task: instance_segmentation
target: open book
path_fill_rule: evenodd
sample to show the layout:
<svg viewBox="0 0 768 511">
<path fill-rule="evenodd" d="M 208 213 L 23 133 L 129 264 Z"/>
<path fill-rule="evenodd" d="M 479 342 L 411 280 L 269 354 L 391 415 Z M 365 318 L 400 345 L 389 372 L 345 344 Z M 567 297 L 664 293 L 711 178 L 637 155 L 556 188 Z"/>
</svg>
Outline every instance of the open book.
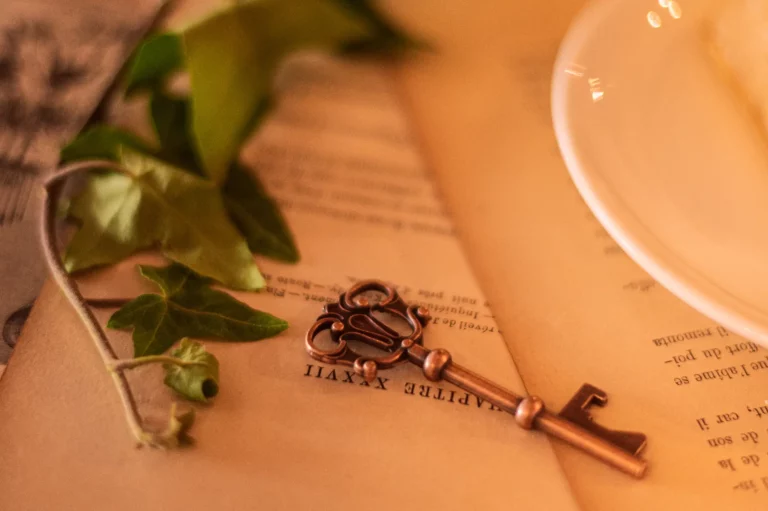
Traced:
<svg viewBox="0 0 768 511">
<path fill-rule="evenodd" d="M 548 110 L 550 72 L 559 40 L 581 2 L 503 3 L 484 10 L 474 3 L 421 0 L 398 6 L 393 14 L 435 43 L 437 51 L 416 56 L 400 67 L 313 57 L 297 59 L 282 73 L 280 106 L 244 154 L 282 206 L 302 250 L 302 261 L 294 266 L 259 260 L 268 281 L 267 292 L 237 294 L 238 298 L 288 320 L 292 326 L 281 336 L 254 343 L 207 343 L 222 366 L 221 391 L 214 404 L 198 411 L 193 448 L 166 452 L 134 449 L 109 378 L 81 323 L 53 283 L 45 286 L 0 385 L 0 509 L 26 510 L 55 509 L 544 509 L 548 510 L 765 509 L 768 498 L 768 353 L 693 311 L 655 283 L 621 252 L 590 214 L 571 183 L 556 147 Z M 426 346 L 448 348 L 456 361 L 520 394 L 536 394 L 556 410 L 586 381 L 609 392 L 609 405 L 592 413 L 603 426 L 647 433 L 649 471 L 638 481 L 538 432 L 521 430 L 512 417 L 445 383 L 431 383 L 410 363 L 381 373 L 371 385 L 340 367 L 319 363 L 305 353 L 302 338 L 325 304 L 358 279 L 377 278 L 397 284 L 405 300 L 428 307 L 434 318 L 425 331 Z M 134 296 L 146 288 L 132 267 L 144 256 L 84 277 L 80 287 L 88 297 Z M 133 378 L 146 416 L 165 413 L 172 396 L 153 377 Z M 110 332 L 119 353 L 131 353 L 128 334 Z"/>
</svg>

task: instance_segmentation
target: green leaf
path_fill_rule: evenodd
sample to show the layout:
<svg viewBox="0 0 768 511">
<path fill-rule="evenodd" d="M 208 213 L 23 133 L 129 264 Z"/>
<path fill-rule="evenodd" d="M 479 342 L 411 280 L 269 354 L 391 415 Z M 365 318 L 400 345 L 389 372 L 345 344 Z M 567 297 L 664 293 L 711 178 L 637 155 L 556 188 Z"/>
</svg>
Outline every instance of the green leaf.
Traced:
<svg viewBox="0 0 768 511">
<path fill-rule="evenodd" d="M 380 13 L 370 0 L 336 0 L 339 4 L 365 19 L 373 28 L 369 36 L 358 40 L 352 41 L 345 45 L 344 50 L 355 52 L 397 53 L 402 51 L 425 47 L 424 43 L 417 41 L 396 26 Z"/>
<path fill-rule="evenodd" d="M 97 124 L 80 133 L 77 137 L 62 149 L 60 157 L 62 163 L 87 159 L 106 159 L 115 161 L 119 159 L 120 146 L 125 146 L 172 164 L 197 175 L 203 175 L 194 155 L 194 151 L 188 131 L 188 111 L 189 104 L 186 98 L 173 96 L 156 90 L 152 93 L 149 104 L 152 122 L 156 133 L 159 150 L 152 148 L 149 144 L 130 132 L 110 126 Z"/>
<path fill-rule="evenodd" d="M 126 97 L 140 90 L 149 89 L 159 89 L 169 74 L 183 68 L 184 64 L 184 57 L 181 39 L 178 33 L 161 33 L 148 38 L 137 48 L 130 62 L 126 78 Z"/>
<path fill-rule="evenodd" d="M 176 264 L 163 268 L 139 266 L 141 274 L 158 285 L 162 294 L 145 294 L 134 299 L 112 315 L 108 323 L 109 328 L 118 329 L 133 328 L 134 357 L 162 354 L 175 343 L 185 337 L 217 339 L 227 341 L 255 341 L 276 335 L 287 328 L 287 322 L 269 314 L 255 310 L 224 292 L 210 288 L 210 281 L 197 275 L 181 265 Z"/>
<path fill-rule="evenodd" d="M 231 218 L 245 238 L 251 251 L 282 261 L 296 263 L 299 259 L 299 254 L 289 229 L 276 203 L 266 192 L 257 177 L 239 164 L 235 163 L 231 167 L 226 181 L 222 187 L 224 203 Z M 160 157 L 168 161 L 176 161 L 187 169 L 198 169 L 195 160 L 194 150 L 187 132 L 188 102 L 185 98 L 172 97 L 155 91 L 150 102 L 153 121 L 161 146 Z M 256 112 L 252 122 L 254 127 L 258 125 L 268 109 L 267 105 Z"/>
<path fill-rule="evenodd" d="M 183 338 L 179 348 L 171 351 L 170 355 L 180 360 L 184 364 L 164 364 L 165 376 L 164 383 L 188 399 L 201 402 L 206 402 L 218 394 L 219 366 L 218 360 L 211 353 L 207 352 L 202 344 Z"/>
<path fill-rule="evenodd" d="M 150 101 L 150 111 L 153 125 L 160 145 L 159 158 L 172 163 L 198 175 L 202 175 L 188 131 L 189 127 L 188 119 L 189 101 L 185 98 L 172 96 L 155 90 L 152 95 Z"/>
<path fill-rule="evenodd" d="M 229 220 L 219 190 L 212 183 L 155 159 L 122 147 L 118 161 L 127 169 L 126 174 L 112 172 L 91 176 L 82 193 L 71 202 L 70 215 L 80 220 L 82 225 L 65 251 L 64 262 L 68 271 L 75 271 L 119 261 L 141 249 L 159 245 L 164 255 L 191 268 L 199 274 L 211 277 L 232 288 L 251 290 L 263 287 L 264 281 L 244 240 Z"/>
<path fill-rule="evenodd" d="M 229 165 L 236 159 L 242 142 L 247 135 L 255 114 L 270 94 L 273 76 L 279 64 L 285 56 L 298 49 L 334 49 L 350 41 L 362 39 L 372 29 L 363 20 L 346 9 L 342 9 L 332 0 L 263 0 L 237 3 L 186 29 L 181 33 L 191 85 L 192 123 L 196 151 L 207 174 L 217 183 L 224 182 Z"/>
<path fill-rule="evenodd" d="M 95 125 L 81 133 L 61 150 L 60 158 L 63 163 L 86 159 L 96 159 L 119 160 L 119 146 L 126 146 L 142 152 L 152 152 L 145 142 L 131 133 L 120 129 L 105 125 Z"/>
<path fill-rule="evenodd" d="M 251 251 L 282 261 L 294 263 L 299 260 L 299 254 L 290 231 L 276 203 L 266 192 L 255 174 L 237 164 L 232 166 L 222 190 L 225 205 L 233 221 L 245 238 Z"/>
</svg>

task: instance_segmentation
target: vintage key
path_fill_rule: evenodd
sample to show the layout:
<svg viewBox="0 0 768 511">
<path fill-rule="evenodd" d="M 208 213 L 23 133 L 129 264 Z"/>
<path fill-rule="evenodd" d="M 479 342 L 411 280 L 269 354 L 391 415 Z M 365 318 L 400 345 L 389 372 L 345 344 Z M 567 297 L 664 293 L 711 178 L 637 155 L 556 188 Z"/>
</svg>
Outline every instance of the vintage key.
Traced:
<svg viewBox="0 0 768 511">
<path fill-rule="evenodd" d="M 445 380 L 493 404 L 514 416 L 518 425 L 526 429 L 535 428 L 570 444 L 628 474 L 641 479 L 645 473 L 648 463 L 638 456 L 646 443 L 646 436 L 640 433 L 610 430 L 593 422 L 587 408 L 595 404 L 603 407 L 607 400 L 606 392 L 589 384 L 584 384 L 558 414 L 548 411 L 541 399 L 535 396 L 521 397 L 453 362 L 448 351 L 441 349 L 429 350 L 423 346 L 423 328 L 430 317 L 427 308 L 406 304 L 393 288 L 380 281 L 361 281 L 340 296 L 339 303 L 329 303 L 324 308 L 324 312 L 306 333 L 305 346 L 310 356 L 325 363 L 351 365 L 355 372 L 369 382 L 374 380 L 379 369 L 386 369 L 406 360 L 422 368 L 424 375 L 431 381 Z M 373 313 L 388 314 L 406 321 L 412 331 L 407 335 L 402 335 L 376 317 Z M 377 357 L 360 354 L 351 347 L 349 342 L 359 342 L 383 350 L 385 354 Z M 321 349 L 315 342 L 317 334 L 328 329 L 335 346 L 329 349 Z M 372 301 L 366 296 L 372 292 L 384 295 L 379 301 Z"/>
</svg>

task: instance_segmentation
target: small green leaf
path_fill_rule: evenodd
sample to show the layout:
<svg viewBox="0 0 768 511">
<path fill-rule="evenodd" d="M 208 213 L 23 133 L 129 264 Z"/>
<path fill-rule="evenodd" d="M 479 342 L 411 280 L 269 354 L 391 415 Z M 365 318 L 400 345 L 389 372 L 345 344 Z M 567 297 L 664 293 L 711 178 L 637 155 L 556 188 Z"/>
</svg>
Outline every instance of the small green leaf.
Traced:
<svg viewBox="0 0 768 511">
<path fill-rule="evenodd" d="M 61 150 L 60 158 L 63 163 L 86 159 L 104 159 L 117 161 L 119 157 L 119 146 L 126 146 L 141 152 L 148 153 L 152 151 L 145 142 L 131 133 L 120 129 L 105 125 L 96 125 L 81 133 Z"/>
<path fill-rule="evenodd" d="M 191 409 L 182 414 L 177 413 L 177 404 L 172 402 L 170 410 L 169 420 L 165 430 L 159 434 L 153 435 L 145 441 L 150 445 L 159 448 L 170 449 L 177 448 L 181 446 L 193 443 L 192 439 L 189 435 L 189 431 L 194 423 L 195 417 L 195 410 Z"/>
<path fill-rule="evenodd" d="M 112 315 L 108 323 L 109 328 L 120 329 L 133 328 L 134 357 L 162 354 L 175 343 L 184 337 L 217 339 L 227 341 L 255 341 L 276 335 L 286 329 L 288 325 L 285 321 L 269 314 L 255 310 L 226 293 L 210 288 L 210 281 L 197 275 L 181 265 L 176 264 L 163 268 L 140 266 L 142 275 L 156 283 L 161 288 L 161 294 L 145 294 L 134 299 Z"/>
<path fill-rule="evenodd" d="M 184 64 L 183 48 L 179 34 L 173 33 L 161 33 L 148 38 L 137 48 L 130 62 L 126 78 L 126 97 L 140 90 L 147 89 L 159 89 L 169 74 L 183 68 Z"/>
<path fill-rule="evenodd" d="M 223 183 L 231 163 L 236 160 L 241 144 L 248 133 L 256 112 L 261 108 L 271 92 L 272 79 L 277 67 L 285 56 L 298 49 L 334 49 L 348 42 L 363 38 L 371 28 L 360 17 L 345 9 L 340 8 L 333 0 L 263 0 L 241 2 L 225 9 L 184 30 L 181 34 L 191 85 L 192 117 L 192 130 L 197 154 L 208 176 L 217 183 Z"/>
<path fill-rule="evenodd" d="M 64 257 L 65 268 L 70 272 L 119 261 L 141 249 L 159 245 L 164 255 L 191 268 L 199 274 L 211 277 L 232 288 L 251 290 L 262 288 L 265 282 L 254 262 L 246 242 L 229 220 L 219 190 L 212 183 L 155 159 L 122 147 L 118 160 L 127 171 L 127 175 L 113 172 L 91 176 L 82 193 L 71 202 L 70 215 L 80 220 L 82 224 L 67 248 Z"/>
<path fill-rule="evenodd" d="M 276 203 L 266 192 L 255 174 L 237 164 L 232 166 L 227 179 L 222 189 L 225 205 L 233 221 L 245 238 L 251 251 L 282 261 L 294 263 L 299 260 L 299 254 L 290 231 Z"/>
<path fill-rule="evenodd" d="M 179 348 L 171 351 L 170 355 L 180 360 L 184 364 L 164 364 L 165 376 L 164 383 L 188 399 L 193 401 L 206 402 L 218 394 L 219 364 L 215 356 L 208 352 L 202 344 L 183 338 Z"/>
</svg>

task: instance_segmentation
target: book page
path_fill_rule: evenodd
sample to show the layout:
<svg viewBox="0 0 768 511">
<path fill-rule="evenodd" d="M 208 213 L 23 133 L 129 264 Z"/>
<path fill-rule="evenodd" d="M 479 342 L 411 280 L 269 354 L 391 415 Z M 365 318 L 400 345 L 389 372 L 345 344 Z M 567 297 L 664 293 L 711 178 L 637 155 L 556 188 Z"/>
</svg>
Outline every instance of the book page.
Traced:
<svg viewBox="0 0 768 511">
<path fill-rule="evenodd" d="M 416 58 L 403 71 L 404 87 L 420 133 L 463 244 L 529 392 L 541 396 L 550 407 L 559 410 L 584 381 L 606 390 L 610 397 L 605 409 L 591 409 L 594 419 L 604 427 L 647 433 L 649 470 L 645 480 L 633 480 L 563 444 L 552 441 L 580 504 L 588 511 L 668 509 L 729 510 L 766 509 L 768 489 L 768 351 L 734 335 L 687 306 L 655 282 L 625 255 L 589 212 L 572 183 L 558 151 L 549 113 L 550 76 L 558 44 L 579 3 L 563 1 L 530 6 L 522 13 L 518 5 L 496 6 L 491 16 L 467 1 L 442 17 L 428 18 L 427 37 L 440 41 L 444 53 Z M 424 13 L 439 6 L 436 2 L 419 2 Z"/>
<path fill-rule="evenodd" d="M 94 0 L 4 0 L 0 5 L 0 282 L 2 286 L 0 297 L 0 376 L 34 300 L 47 275 L 37 236 L 38 214 L 40 210 L 40 195 L 33 193 L 58 163 L 60 148 L 82 128 L 119 71 L 130 51 L 154 20 L 162 3 L 154 0 L 136 0 L 129 4 L 98 2 Z"/>
<path fill-rule="evenodd" d="M 411 363 L 382 372 L 368 385 L 347 367 L 317 363 L 304 352 L 304 334 L 326 304 L 359 279 L 376 278 L 395 283 L 405 300 L 426 306 L 434 315 L 425 332 L 427 346 L 447 348 L 462 363 L 520 393 L 524 392 L 512 360 L 469 267 L 398 103 L 390 72 L 380 65 L 309 57 L 292 63 L 280 78 L 280 104 L 243 155 L 281 205 L 297 239 L 303 260 L 294 266 L 258 258 L 269 286 L 263 293 L 237 293 L 238 299 L 288 320 L 291 328 L 277 337 L 253 343 L 206 343 L 221 364 L 221 391 L 211 406 L 199 407 L 192 448 L 166 452 L 136 449 L 122 416 L 117 394 L 84 328 L 57 288 L 49 282 L 37 304 L 0 385 L 0 509 L 66 509 L 155 510 L 184 509 L 508 509 L 511 498 L 524 509 L 578 509 L 546 437 L 519 429 L 511 416 L 447 384 L 429 383 Z M 135 274 L 134 263 L 154 259 L 146 255 L 82 279 L 81 286 L 86 297 L 129 297 L 152 289 Z M 142 411 L 149 418 L 165 417 L 171 396 L 157 367 L 131 373 Z M 109 331 L 120 356 L 131 356 L 129 334 Z M 104 323 L 110 311 L 99 311 Z"/>
</svg>

